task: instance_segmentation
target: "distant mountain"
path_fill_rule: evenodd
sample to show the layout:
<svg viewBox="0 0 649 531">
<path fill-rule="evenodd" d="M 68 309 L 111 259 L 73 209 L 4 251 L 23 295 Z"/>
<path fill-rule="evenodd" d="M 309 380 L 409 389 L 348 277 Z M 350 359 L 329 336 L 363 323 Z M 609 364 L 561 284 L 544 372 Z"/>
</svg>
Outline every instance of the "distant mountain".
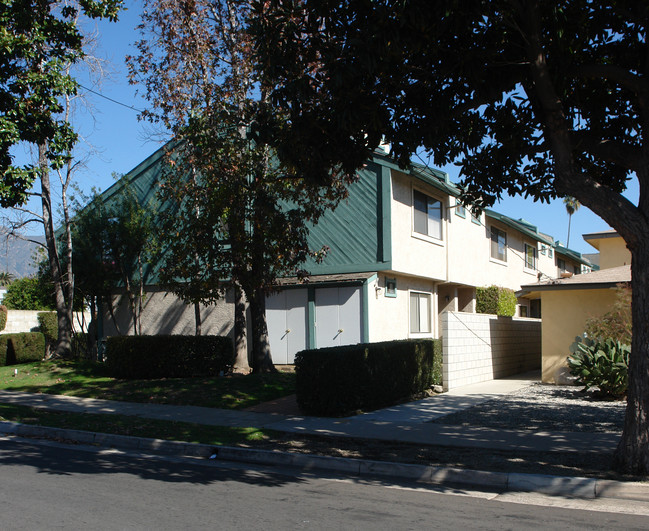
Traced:
<svg viewBox="0 0 649 531">
<path fill-rule="evenodd" d="M 4 272 L 7 271 L 16 278 L 20 278 L 32 275 L 36 273 L 37 269 L 34 263 L 34 256 L 41 247 L 31 242 L 28 242 L 21 239 L 10 237 L 6 238 L 0 236 L 0 271 Z M 45 242 L 44 236 L 27 236 L 27 238 L 40 242 Z"/>
</svg>

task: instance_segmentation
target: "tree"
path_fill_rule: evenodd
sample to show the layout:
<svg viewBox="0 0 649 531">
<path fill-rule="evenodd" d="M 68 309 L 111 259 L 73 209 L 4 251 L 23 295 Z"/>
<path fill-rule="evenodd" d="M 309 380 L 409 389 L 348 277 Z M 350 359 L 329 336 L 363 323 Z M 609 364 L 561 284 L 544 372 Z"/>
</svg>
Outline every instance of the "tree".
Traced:
<svg viewBox="0 0 649 531">
<path fill-rule="evenodd" d="M 31 277 L 26 277 L 16 280 L 9 286 L 3 299 L 3 303 L 8 309 L 21 310 L 52 310 L 55 306 L 52 294 L 52 288 L 51 283 L 41 275 Z"/>
<path fill-rule="evenodd" d="M 423 146 L 432 156 L 435 164 L 460 163 L 466 200 L 489 206 L 505 193 L 526 195 L 541 201 L 571 196 L 600 216 L 623 237 L 632 254 L 633 337 L 625 427 L 614 461 L 620 470 L 638 474 L 649 474 L 649 240 L 649 130 L 649 68 L 647 44 L 648 3 L 623 0 L 604 3 L 573 1 L 552 2 L 500 0 L 462 3 L 451 0 L 436 3 L 434 10 L 426 0 L 393 1 L 261 0 L 255 3 L 256 50 L 267 77 L 276 87 L 271 97 L 287 113 L 282 121 L 269 120 L 259 128 L 263 138 L 277 143 L 277 152 L 285 163 L 309 163 L 309 155 L 319 146 L 313 169 L 342 165 L 348 172 L 359 165 L 384 134 L 398 163 L 408 165 L 411 154 Z M 637 178 L 641 188 L 637 206 L 621 195 L 629 178 Z"/>
<path fill-rule="evenodd" d="M 177 293 L 188 302 L 210 302 L 219 297 L 226 284 L 245 292 L 251 314 L 253 372 L 274 371 L 269 345 L 265 311 L 265 298 L 275 287 L 277 277 L 295 273 L 308 257 L 307 228 L 346 194 L 343 180 L 336 171 L 328 177 L 329 186 L 324 187 L 279 164 L 267 145 L 254 135 L 254 125 L 266 113 L 274 112 L 268 96 L 270 88 L 259 79 L 251 54 L 250 37 L 246 31 L 250 12 L 250 0 L 149 0 L 145 5 L 142 28 L 144 38 L 138 43 L 139 55 L 130 59 L 132 78 L 144 82 L 147 96 L 153 107 L 145 116 L 162 124 L 175 136 L 169 152 L 168 165 L 161 186 L 163 204 L 172 205 L 165 233 L 169 250 L 164 270 L 165 278 L 180 281 Z"/>
<path fill-rule="evenodd" d="M 570 246 L 569 245 L 571 222 L 572 215 L 580 208 L 580 202 L 573 197 L 565 197 L 563 200 L 566 210 L 569 216 L 568 231 L 567 236 L 566 247 Z"/>
<path fill-rule="evenodd" d="M 59 356 L 69 356 L 72 326 L 73 282 L 69 271 L 64 270 L 55 235 L 50 172 L 70 168 L 71 152 L 76 136 L 64 111 L 64 103 L 76 93 L 77 85 L 70 73 L 70 66 L 82 59 L 84 39 L 77 25 L 80 12 L 91 18 L 108 18 L 115 21 L 121 5 L 121 0 L 79 0 L 78 4 L 71 2 L 55 2 L 47 0 L 0 0 L 0 144 L 0 168 L 3 178 L 0 184 L 0 207 L 23 206 L 35 180 L 39 179 L 42 214 L 36 217 L 43 224 L 50 268 L 53 276 L 58 326 L 58 339 L 55 353 Z M 18 166 L 14 164 L 11 149 L 18 144 L 35 145 L 38 156 L 36 165 Z M 71 264 L 69 218 L 65 225 L 67 245 L 64 252 L 67 263 Z"/>
</svg>

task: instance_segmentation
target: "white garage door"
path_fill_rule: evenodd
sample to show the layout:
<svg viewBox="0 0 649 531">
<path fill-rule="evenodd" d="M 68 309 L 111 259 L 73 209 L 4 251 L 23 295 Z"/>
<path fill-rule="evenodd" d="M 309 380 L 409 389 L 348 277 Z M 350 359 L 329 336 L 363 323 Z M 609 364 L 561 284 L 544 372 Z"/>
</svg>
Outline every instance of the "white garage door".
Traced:
<svg viewBox="0 0 649 531">
<path fill-rule="evenodd" d="M 307 348 L 307 315 L 308 293 L 306 289 L 289 289 L 268 296 L 266 300 L 266 314 L 272 358 L 275 364 L 293 364 L 296 352 Z"/>
<path fill-rule="evenodd" d="M 316 346 L 319 348 L 360 343 L 362 339 L 361 300 L 361 287 L 339 287 L 337 288 L 321 288 L 315 290 L 315 306 Z"/>
</svg>

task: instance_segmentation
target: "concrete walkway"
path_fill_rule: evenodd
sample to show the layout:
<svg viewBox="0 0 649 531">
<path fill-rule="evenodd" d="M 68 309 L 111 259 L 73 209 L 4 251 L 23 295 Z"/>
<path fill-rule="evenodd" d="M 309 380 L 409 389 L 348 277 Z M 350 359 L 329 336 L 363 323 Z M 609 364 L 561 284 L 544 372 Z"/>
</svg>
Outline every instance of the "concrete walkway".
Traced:
<svg viewBox="0 0 649 531">
<path fill-rule="evenodd" d="M 191 422 L 206 425 L 265 428 L 294 433 L 339 436 L 437 445 L 510 450 L 544 451 L 613 452 L 620 435 L 605 433 L 586 433 L 534 432 L 432 424 L 432 420 L 518 390 L 538 381 L 538 374 L 531 374 L 466 386 L 437 396 L 356 416 L 338 419 L 226 410 L 200 407 L 134 403 L 44 394 L 34 394 L 0 390 L 0 403 L 8 403 L 81 413 L 125 415 L 163 420 Z"/>
</svg>

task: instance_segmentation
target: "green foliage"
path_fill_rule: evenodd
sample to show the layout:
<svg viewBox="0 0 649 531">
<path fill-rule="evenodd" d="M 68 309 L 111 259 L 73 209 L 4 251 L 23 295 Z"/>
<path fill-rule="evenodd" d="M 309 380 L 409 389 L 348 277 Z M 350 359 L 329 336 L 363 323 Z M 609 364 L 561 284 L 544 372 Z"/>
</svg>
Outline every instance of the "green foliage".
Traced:
<svg viewBox="0 0 649 531">
<path fill-rule="evenodd" d="M 125 336 L 108 338 L 106 345 L 106 360 L 112 375 L 117 378 L 136 379 L 175 378 L 218 375 L 221 371 L 229 373 L 234 362 L 234 353 L 232 341 L 229 337 L 211 336 Z"/>
<path fill-rule="evenodd" d="M 605 339 L 606 338 L 611 338 L 624 344 L 630 345 L 632 341 L 632 334 L 631 289 L 629 285 L 619 284 L 616 289 L 616 299 L 612 309 L 602 316 L 590 318 L 586 321 L 585 332 L 588 337 Z"/>
<path fill-rule="evenodd" d="M 0 366 L 21 363 L 25 363 L 42 360 L 45 354 L 45 338 L 43 334 L 39 332 L 25 332 L 27 333 L 7 334 L 0 335 Z M 13 347 L 13 352 L 9 352 L 10 348 L 8 345 L 10 339 Z"/>
<path fill-rule="evenodd" d="M 0 331 L 4 330 L 6 326 L 8 315 L 8 310 L 6 306 L 2 305 L 0 305 Z"/>
<path fill-rule="evenodd" d="M 55 306 L 55 302 L 50 283 L 41 277 L 24 277 L 13 282 L 8 288 L 3 301 L 4 305 L 9 309 L 20 310 L 52 310 Z"/>
<path fill-rule="evenodd" d="M 300 351 L 295 358 L 297 400 L 300 407 L 307 414 L 327 416 L 342 416 L 360 409 L 369 410 L 389 406 L 442 381 L 442 359 L 441 340 L 422 339 L 364 344 Z"/>
<path fill-rule="evenodd" d="M 50 349 L 55 345 L 58 337 L 58 324 L 56 312 L 39 312 L 37 316 L 40 332 L 44 335 L 46 342 Z"/>
<path fill-rule="evenodd" d="M 66 69 L 67 65 L 74 64 L 83 56 L 83 38 L 78 26 L 79 11 L 89 17 L 115 19 L 122 4 L 122 0 L 82 0 L 78 8 L 57 6 L 52 1 L 36 2 L 22 2 L 11 0 L 0 0 L 0 62 L 2 74 L 0 78 L 0 175 L 0 206 L 7 207 L 23 204 L 27 198 L 27 192 L 40 171 L 32 165 L 18 166 L 13 164 L 12 147 L 22 142 L 47 146 L 45 156 L 53 168 L 60 168 L 68 160 L 70 151 L 77 137 L 69 123 L 60 117 L 63 96 L 76 94 L 77 84 Z"/>
<path fill-rule="evenodd" d="M 516 312 L 516 306 L 517 300 L 515 294 L 512 289 L 495 286 L 481 287 L 476 288 L 476 312 L 478 313 L 512 317 Z"/>
<path fill-rule="evenodd" d="M 616 398 L 621 397 L 626 393 L 628 386 L 628 367 L 630 351 L 630 347 L 616 340 L 609 338 L 602 340 L 578 336 L 570 348 L 571 354 L 567 359 L 571 374 L 577 378 L 576 382 L 585 386 L 585 390 L 595 386 L 603 396 Z"/>
</svg>

